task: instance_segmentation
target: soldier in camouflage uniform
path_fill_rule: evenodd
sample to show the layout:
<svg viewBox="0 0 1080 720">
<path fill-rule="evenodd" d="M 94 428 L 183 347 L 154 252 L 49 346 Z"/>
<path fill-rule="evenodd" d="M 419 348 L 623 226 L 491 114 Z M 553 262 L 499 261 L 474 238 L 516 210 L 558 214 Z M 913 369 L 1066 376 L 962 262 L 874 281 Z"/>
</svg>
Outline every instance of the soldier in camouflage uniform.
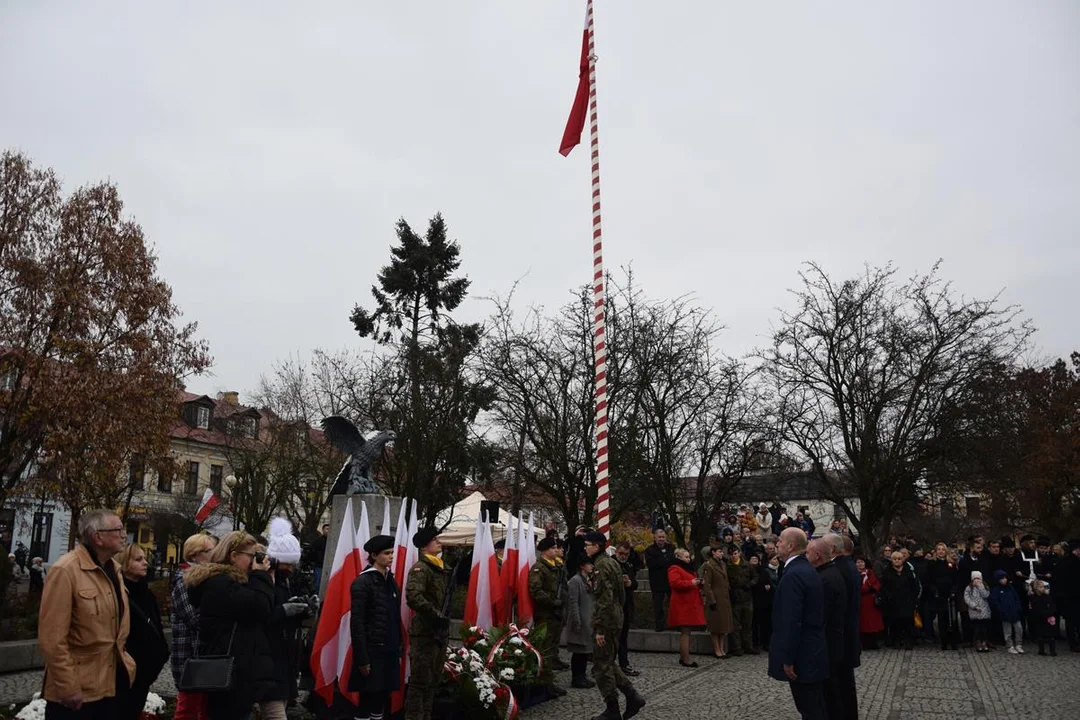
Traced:
<svg viewBox="0 0 1080 720">
<path fill-rule="evenodd" d="M 752 642 L 753 610 L 753 587 L 757 582 L 760 572 L 746 560 L 737 546 L 730 548 L 730 559 L 727 566 L 727 570 L 735 629 L 731 635 L 730 646 L 730 654 L 736 657 L 745 653 L 755 655 L 759 652 L 754 649 Z"/>
<path fill-rule="evenodd" d="M 604 552 L 607 542 L 603 534 L 593 531 L 585 534 L 585 552 L 595 563 L 596 591 L 593 614 L 594 645 L 592 674 L 605 703 L 605 710 L 592 720 L 618 720 L 635 716 L 646 703 L 620 669 L 617 662 L 619 637 L 623 619 L 624 595 L 623 572 L 618 562 Z M 620 714 L 618 691 L 626 696 L 626 713 Z"/>
<path fill-rule="evenodd" d="M 435 695 L 441 678 L 445 657 L 449 620 L 443 613 L 447 584 L 447 573 L 439 556 L 442 547 L 434 528 L 419 530 L 413 537 L 413 543 L 420 551 L 420 558 L 407 573 L 406 596 L 408 606 L 414 613 L 409 629 L 411 675 L 404 705 L 405 720 L 431 720 Z"/>
<path fill-rule="evenodd" d="M 535 626 L 544 625 L 547 630 L 543 646 L 538 648 L 543 654 L 545 663 L 554 669 L 560 669 L 557 658 L 562 625 L 562 576 L 561 567 L 557 562 L 557 550 L 555 538 L 545 537 L 536 545 L 540 556 L 531 569 L 528 578 L 529 594 L 533 604 L 533 621 Z M 547 689 L 549 693 L 555 696 L 565 695 L 566 691 L 552 684 Z"/>
</svg>

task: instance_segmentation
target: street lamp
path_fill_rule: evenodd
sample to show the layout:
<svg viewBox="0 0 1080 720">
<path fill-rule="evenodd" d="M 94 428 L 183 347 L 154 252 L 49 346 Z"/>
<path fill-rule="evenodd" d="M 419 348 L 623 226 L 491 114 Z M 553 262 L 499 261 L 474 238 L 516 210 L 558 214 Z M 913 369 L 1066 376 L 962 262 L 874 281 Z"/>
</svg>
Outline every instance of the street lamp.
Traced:
<svg viewBox="0 0 1080 720">
<path fill-rule="evenodd" d="M 225 486 L 229 489 L 232 506 L 233 522 L 233 531 L 239 530 L 239 500 L 243 485 L 242 481 L 234 475 L 230 475 L 225 478 Z"/>
</svg>

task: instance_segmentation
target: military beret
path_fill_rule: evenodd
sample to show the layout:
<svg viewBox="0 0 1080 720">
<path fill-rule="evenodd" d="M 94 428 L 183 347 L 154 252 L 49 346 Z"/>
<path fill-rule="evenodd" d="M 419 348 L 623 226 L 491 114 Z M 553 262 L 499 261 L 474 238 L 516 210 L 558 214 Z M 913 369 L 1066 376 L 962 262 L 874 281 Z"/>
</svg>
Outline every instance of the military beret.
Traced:
<svg viewBox="0 0 1080 720">
<path fill-rule="evenodd" d="M 387 535 L 376 535 L 368 540 L 363 547 L 364 551 L 372 555 L 377 554 L 394 547 L 394 537 Z"/>
<path fill-rule="evenodd" d="M 539 541 L 536 547 L 537 551 L 542 552 L 552 548 L 556 547 L 556 542 L 554 538 L 550 536 L 544 538 Z"/>
<path fill-rule="evenodd" d="M 601 533 L 597 531 L 589 531 L 584 536 L 584 541 L 601 545 L 605 545 L 608 539 Z"/>
<path fill-rule="evenodd" d="M 427 545 L 439 535 L 439 531 L 432 527 L 428 527 L 420 530 L 416 533 L 414 535 L 412 540 L 415 547 L 421 549 Z"/>
</svg>

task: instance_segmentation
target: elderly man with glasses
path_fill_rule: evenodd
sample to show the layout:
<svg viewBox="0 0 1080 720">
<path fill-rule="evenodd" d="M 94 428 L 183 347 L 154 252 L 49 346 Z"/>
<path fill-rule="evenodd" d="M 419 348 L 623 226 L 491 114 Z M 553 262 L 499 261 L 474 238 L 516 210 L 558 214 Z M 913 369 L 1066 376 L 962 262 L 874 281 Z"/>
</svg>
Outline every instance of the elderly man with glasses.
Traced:
<svg viewBox="0 0 1080 720">
<path fill-rule="evenodd" d="M 92 510 L 79 517 L 79 544 L 53 564 L 45 582 L 39 618 L 39 647 L 47 663 L 42 697 L 47 701 L 46 718 L 116 718 L 118 710 L 117 698 L 129 689 L 136 670 L 134 661 L 125 649 L 130 623 L 127 593 L 113 558 L 126 545 L 126 531 L 120 519 L 112 510 Z"/>
</svg>

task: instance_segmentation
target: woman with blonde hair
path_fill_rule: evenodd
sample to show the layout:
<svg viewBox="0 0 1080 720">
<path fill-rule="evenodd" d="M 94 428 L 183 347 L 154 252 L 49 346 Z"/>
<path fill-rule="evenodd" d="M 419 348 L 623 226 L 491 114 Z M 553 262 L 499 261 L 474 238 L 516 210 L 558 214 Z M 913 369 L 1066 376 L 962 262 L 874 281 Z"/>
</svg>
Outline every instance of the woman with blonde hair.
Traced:
<svg viewBox="0 0 1080 720">
<path fill-rule="evenodd" d="M 186 572 L 197 565 L 208 561 L 217 541 L 213 536 L 203 533 L 188 536 L 183 545 L 183 561 L 172 579 L 170 620 L 172 633 L 172 647 L 170 661 L 174 682 L 179 686 L 184 664 L 194 653 L 199 621 L 198 609 L 190 601 L 186 584 L 182 580 Z M 174 720 L 204 720 L 206 716 L 206 696 L 202 693 L 178 691 Z"/>
<path fill-rule="evenodd" d="M 690 562 L 690 552 L 684 548 L 678 548 L 674 554 L 674 559 L 668 570 L 668 579 L 672 594 L 670 602 L 667 623 L 669 627 L 678 627 L 680 631 L 680 665 L 687 667 L 697 667 L 697 663 L 692 661 L 690 654 L 690 633 L 692 628 L 704 625 L 705 621 L 700 589 L 702 583 Z"/>
<path fill-rule="evenodd" d="M 160 608 L 146 581 L 148 566 L 145 550 L 137 544 L 128 544 L 116 557 L 129 597 L 130 616 L 130 631 L 125 648 L 136 662 L 136 674 L 130 690 L 118 697 L 117 717 L 126 720 L 138 720 L 142 713 L 151 686 L 157 679 L 169 656 L 169 648 L 163 632 Z"/>
<path fill-rule="evenodd" d="M 271 618 L 274 606 L 274 588 L 272 579 L 268 572 L 270 565 L 265 553 L 259 551 L 255 538 L 243 531 L 234 531 L 225 537 L 214 549 L 208 562 L 197 565 L 186 572 L 184 578 L 192 604 L 199 609 L 198 656 L 229 656 L 234 660 L 231 690 L 207 694 L 208 717 L 212 720 L 244 720 L 249 717 L 254 702 L 263 695 L 275 676 L 273 658 L 265 627 Z"/>
</svg>

